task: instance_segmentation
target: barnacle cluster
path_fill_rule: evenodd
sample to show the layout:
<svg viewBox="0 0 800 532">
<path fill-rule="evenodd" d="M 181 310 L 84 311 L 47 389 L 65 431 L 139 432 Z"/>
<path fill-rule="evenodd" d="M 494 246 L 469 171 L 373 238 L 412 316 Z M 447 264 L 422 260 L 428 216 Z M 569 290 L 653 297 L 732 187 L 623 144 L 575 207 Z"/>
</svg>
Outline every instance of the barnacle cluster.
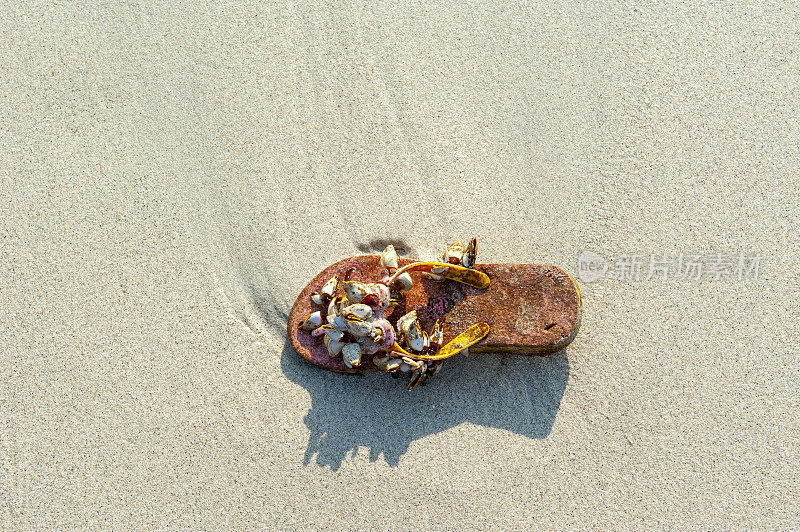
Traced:
<svg viewBox="0 0 800 532">
<path fill-rule="evenodd" d="M 410 290 L 413 286 L 410 271 L 418 271 L 435 280 L 449 279 L 483 288 L 489 285 L 488 277 L 472 269 L 476 252 L 476 238 L 465 247 L 460 241 L 448 247 L 441 262 L 416 262 L 399 269 L 399 260 L 393 245 L 388 245 L 381 255 L 380 263 L 390 274 L 377 282 L 367 283 L 347 279 L 341 280 L 335 275 L 325 283 L 318 293 L 313 293 L 310 300 L 326 309 L 310 313 L 298 326 L 323 340 L 331 358 L 341 356 L 345 365 L 350 368 L 361 366 L 364 358 L 371 355 L 374 366 L 397 377 L 403 374 L 410 375 L 409 389 L 413 388 L 438 371 L 443 359 L 459 352 L 466 346 L 483 338 L 488 332 L 488 325 L 477 324 L 442 348 L 443 324 L 438 320 L 430 332 L 423 331 L 415 311 L 411 311 L 397 320 L 397 329 L 385 318 L 389 310 L 399 302 L 400 292 Z M 432 346 L 436 346 L 436 352 L 432 353 Z"/>
</svg>

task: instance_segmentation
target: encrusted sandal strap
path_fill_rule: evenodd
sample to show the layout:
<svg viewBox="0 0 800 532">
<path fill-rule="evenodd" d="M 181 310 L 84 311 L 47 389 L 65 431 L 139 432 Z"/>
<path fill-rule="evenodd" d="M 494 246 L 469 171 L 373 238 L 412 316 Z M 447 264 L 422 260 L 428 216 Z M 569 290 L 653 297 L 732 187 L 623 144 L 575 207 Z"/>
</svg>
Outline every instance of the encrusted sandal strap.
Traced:
<svg viewBox="0 0 800 532">
<path fill-rule="evenodd" d="M 490 325 L 481 322 L 473 325 L 463 332 L 458 335 L 445 345 L 440 348 L 436 353 L 431 355 L 418 353 L 412 354 L 405 350 L 396 341 L 392 349 L 393 351 L 409 358 L 428 361 L 440 361 L 455 355 L 480 341 L 488 335 L 490 331 Z"/>
<path fill-rule="evenodd" d="M 453 264 L 434 262 L 415 262 L 395 271 L 389 279 L 387 285 L 391 286 L 400 275 L 413 271 L 420 272 L 431 273 L 440 277 L 462 283 L 476 288 L 483 289 L 487 288 L 490 283 L 490 278 L 482 272 L 469 268 Z"/>
</svg>

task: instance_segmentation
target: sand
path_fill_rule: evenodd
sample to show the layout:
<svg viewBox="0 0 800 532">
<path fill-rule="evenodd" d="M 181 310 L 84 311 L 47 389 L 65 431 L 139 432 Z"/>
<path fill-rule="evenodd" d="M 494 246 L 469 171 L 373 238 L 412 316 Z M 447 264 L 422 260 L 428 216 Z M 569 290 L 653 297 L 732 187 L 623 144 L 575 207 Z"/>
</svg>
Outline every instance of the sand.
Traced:
<svg viewBox="0 0 800 532">
<path fill-rule="evenodd" d="M 797 7 L 703 4 L 541 3 L 292 4 L 199 2 L 21 3 L 0 10 L 0 252 L 2 360 L 0 367 L 0 519 L 4 528 L 219 529 L 497 529 L 634 528 L 790 529 L 800 527 L 797 277 L 800 68 Z M 684 254 L 762 256 L 758 275 L 712 279 L 610 275 L 582 284 L 584 311 L 582 329 L 570 348 L 548 359 L 487 355 L 452 360 L 428 386 L 411 392 L 382 375 L 355 377 L 326 373 L 298 358 L 285 341 L 286 318 L 296 295 L 326 264 L 394 242 L 410 257 L 435 258 L 449 241 L 479 238 L 479 260 L 555 264 L 578 277 L 580 253 L 587 249 L 621 265 L 631 255 Z"/>
</svg>

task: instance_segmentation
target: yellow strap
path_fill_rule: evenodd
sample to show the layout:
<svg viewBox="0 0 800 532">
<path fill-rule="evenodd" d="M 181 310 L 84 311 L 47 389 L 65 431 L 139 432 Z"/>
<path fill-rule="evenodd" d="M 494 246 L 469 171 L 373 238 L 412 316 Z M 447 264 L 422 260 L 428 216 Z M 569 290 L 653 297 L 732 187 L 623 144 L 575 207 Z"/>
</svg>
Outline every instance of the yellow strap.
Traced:
<svg viewBox="0 0 800 532">
<path fill-rule="evenodd" d="M 394 282 L 399 275 L 406 272 L 417 271 L 431 272 L 444 278 L 459 282 L 477 288 L 487 288 L 490 283 L 490 279 L 485 273 L 472 269 L 457 265 L 435 262 L 416 262 L 399 269 L 394 273 L 387 284 L 389 287 Z M 442 269 L 442 273 L 436 272 L 432 272 L 433 268 Z"/>
<path fill-rule="evenodd" d="M 490 328 L 488 324 L 484 323 L 478 323 L 473 325 L 453 339 L 441 348 L 438 351 L 430 360 L 441 360 L 452 356 L 484 339 L 490 333 Z"/>
<path fill-rule="evenodd" d="M 425 359 L 425 355 L 413 355 L 404 349 L 403 349 L 396 341 L 391 349 L 391 351 L 397 352 L 404 356 L 407 356 L 411 358 Z"/>
<path fill-rule="evenodd" d="M 478 323 L 473 325 L 453 339 L 441 348 L 433 355 L 411 354 L 395 342 L 392 350 L 410 358 L 420 360 L 441 360 L 452 356 L 484 339 L 490 333 L 490 328 L 488 324 L 484 323 Z"/>
</svg>

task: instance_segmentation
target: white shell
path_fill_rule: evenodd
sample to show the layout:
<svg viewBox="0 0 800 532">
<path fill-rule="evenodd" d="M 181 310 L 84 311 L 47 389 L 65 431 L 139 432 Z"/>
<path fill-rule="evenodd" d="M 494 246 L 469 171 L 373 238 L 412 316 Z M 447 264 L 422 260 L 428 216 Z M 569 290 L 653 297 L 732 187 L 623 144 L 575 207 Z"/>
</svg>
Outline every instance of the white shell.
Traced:
<svg viewBox="0 0 800 532">
<path fill-rule="evenodd" d="M 359 344 L 355 343 L 349 343 L 344 345 L 341 351 L 343 356 L 343 360 L 348 367 L 352 367 L 360 365 L 361 359 L 361 348 Z"/>
<path fill-rule="evenodd" d="M 370 335 L 374 327 L 370 322 L 358 320 L 345 319 L 346 330 L 355 336 L 359 337 L 368 336 Z"/>
<path fill-rule="evenodd" d="M 469 268 L 473 268 L 475 262 L 477 250 L 477 243 L 476 238 L 472 238 L 465 251 L 463 255 L 461 260 L 461 264 L 465 267 Z"/>
<path fill-rule="evenodd" d="M 342 349 L 345 344 L 342 342 L 331 339 L 330 337 L 326 335 L 324 342 L 326 346 L 331 357 L 335 357 L 341 353 Z"/>
<path fill-rule="evenodd" d="M 465 247 L 461 241 L 456 241 L 448 247 L 443 256 L 442 262 L 449 263 L 460 263 L 463 255 L 465 251 Z"/>
<path fill-rule="evenodd" d="M 393 246 L 394 245 L 389 244 L 384 250 L 381 255 L 381 264 L 385 267 L 391 271 L 398 268 L 398 256 Z"/>
<path fill-rule="evenodd" d="M 434 274 L 442 274 L 446 273 L 449 269 L 449 267 L 432 267 L 430 271 Z"/>
<path fill-rule="evenodd" d="M 394 371 L 401 367 L 402 363 L 402 360 L 400 359 L 395 358 L 388 361 L 386 365 L 386 370 L 390 372 Z"/>
<path fill-rule="evenodd" d="M 370 306 L 363 304 L 354 304 L 346 307 L 342 309 L 341 314 L 346 319 L 351 317 L 355 317 L 363 320 L 367 320 L 373 316 L 373 312 Z"/>
<path fill-rule="evenodd" d="M 399 318 L 396 324 L 399 334 L 404 335 L 408 333 L 409 328 L 411 324 L 417 321 L 417 315 L 416 311 L 412 311 Z"/>
<path fill-rule="evenodd" d="M 332 325 L 337 329 L 341 331 L 343 331 L 347 330 L 347 327 L 346 322 L 342 316 L 337 316 L 332 320 Z"/>
<path fill-rule="evenodd" d="M 362 353 L 367 354 L 373 354 L 377 353 L 380 349 L 380 345 L 376 343 L 374 339 L 369 336 L 358 337 L 357 341 L 362 348 Z"/>
<path fill-rule="evenodd" d="M 325 283 L 320 291 L 320 295 L 327 297 L 333 297 L 333 296 L 338 288 L 339 284 L 339 279 L 335 274 L 330 280 Z"/>
<path fill-rule="evenodd" d="M 340 355 L 344 345 L 346 345 L 342 342 L 334 341 L 330 341 L 328 344 L 328 351 L 330 356 L 334 357 Z"/>
<path fill-rule="evenodd" d="M 300 325 L 300 329 L 307 331 L 311 331 L 322 325 L 323 321 L 322 316 L 320 311 L 316 311 L 308 315 Z"/>
<path fill-rule="evenodd" d="M 369 292 L 367 285 L 357 281 L 348 281 L 343 284 L 345 294 L 351 303 L 360 303 Z"/>
<path fill-rule="evenodd" d="M 340 314 L 340 310 L 341 302 L 345 300 L 345 297 L 340 295 L 336 297 L 332 298 L 328 306 L 327 315 L 327 319 L 328 323 L 333 324 L 336 317 Z"/>
<path fill-rule="evenodd" d="M 407 291 L 412 288 L 413 284 L 412 278 L 408 272 L 404 272 L 397 276 L 396 280 L 401 286 L 403 290 Z"/>
<path fill-rule="evenodd" d="M 315 293 L 311 295 L 311 301 L 316 304 L 318 305 L 322 305 L 324 303 L 324 299 L 322 295 L 318 293 Z"/>
<path fill-rule="evenodd" d="M 333 327 L 325 328 L 324 332 L 325 332 L 327 338 L 333 341 L 341 341 L 344 335 L 344 333 Z"/>
<path fill-rule="evenodd" d="M 409 327 L 406 340 L 409 347 L 416 351 L 420 351 L 424 349 L 425 339 L 425 333 L 422 331 L 418 321 L 414 321 Z"/>
</svg>

